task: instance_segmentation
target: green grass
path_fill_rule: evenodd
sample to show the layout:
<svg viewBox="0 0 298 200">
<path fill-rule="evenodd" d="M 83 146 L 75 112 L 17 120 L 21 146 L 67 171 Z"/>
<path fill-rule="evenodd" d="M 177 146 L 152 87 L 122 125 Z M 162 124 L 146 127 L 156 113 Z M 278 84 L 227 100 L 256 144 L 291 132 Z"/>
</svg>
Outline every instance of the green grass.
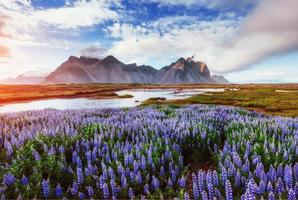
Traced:
<svg viewBox="0 0 298 200">
<path fill-rule="evenodd" d="M 298 117 L 298 90 L 292 90 L 292 92 L 276 92 L 276 89 L 273 87 L 266 88 L 258 87 L 256 88 L 244 88 L 237 91 L 226 90 L 225 92 L 211 92 L 206 95 L 197 95 L 186 99 L 170 101 L 156 101 L 152 99 L 146 101 L 141 105 L 160 104 L 171 104 L 175 105 L 194 104 L 205 104 L 228 105 L 242 107 L 247 109 L 265 113 L 272 115 L 277 115 L 293 117 Z"/>
</svg>

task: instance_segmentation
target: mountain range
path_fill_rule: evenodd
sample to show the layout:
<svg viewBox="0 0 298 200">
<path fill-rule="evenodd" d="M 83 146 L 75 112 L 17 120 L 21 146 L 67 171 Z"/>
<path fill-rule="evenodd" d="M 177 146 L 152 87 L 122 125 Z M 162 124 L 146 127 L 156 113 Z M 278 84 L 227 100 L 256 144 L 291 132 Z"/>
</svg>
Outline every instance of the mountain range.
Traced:
<svg viewBox="0 0 298 200">
<path fill-rule="evenodd" d="M 168 84 L 191 83 L 229 83 L 223 76 L 211 76 L 208 68 L 206 64 L 202 62 L 195 62 L 192 57 L 190 58 L 180 58 L 175 62 L 158 70 L 150 66 L 146 65 L 137 66 L 135 63 L 131 64 L 125 64 L 112 56 L 108 56 L 103 59 L 70 56 L 67 61 L 61 64 L 58 68 L 45 78 L 44 83 L 147 83 Z"/>
<path fill-rule="evenodd" d="M 38 75 L 34 75 L 34 73 L 28 73 L 20 75 L 15 78 L 9 78 L 4 80 L 0 80 L 0 83 L 13 84 L 38 84 L 42 83 L 45 84 L 68 83 L 143 83 L 166 84 L 198 83 L 229 83 L 223 76 L 217 75 L 211 76 L 210 72 L 206 64 L 199 61 L 197 62 L 193 60 L 193 57 L 187 58 L 180 58 L 175 62 L 158 70 L 150 66 L 146 65 L 137 66 L 135 63 L 131 64 L 125 64 L 112 56 L 108 56 L 104 59 L 71 56 L 63 63 L 51 73 L 45 76 Z"/>
</svg>

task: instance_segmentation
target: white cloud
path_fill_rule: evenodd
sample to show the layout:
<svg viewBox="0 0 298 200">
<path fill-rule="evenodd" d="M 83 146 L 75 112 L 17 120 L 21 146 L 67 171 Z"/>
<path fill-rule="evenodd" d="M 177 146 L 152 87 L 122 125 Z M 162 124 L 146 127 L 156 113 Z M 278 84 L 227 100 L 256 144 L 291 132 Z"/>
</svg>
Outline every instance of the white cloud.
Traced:
<svg viewBox="0 0 298 200">
<path fill-rule="evenodd" d="M 103 48 L 102 48 L 100 44 L 96 45 L 95 44 L 90 46 L 89 46 L 85 48 L 80 51 L 80 55 L 86 57 L 93 58 L 97 58 L 101 59 L 107 56 L 107 49 Z"/>
<path fill-rule="evenodd" d="M 108 20 L 115 20 L 119 18 L 118 13 L 110 9 L 112 2 L 104 0 L 94 0 L 88 1 L 82 0 L 74 3 L 73 5 L 56 8 L 41 10 L 37 10 L 33 13 L 33 17 L 37 19 L 42 24 L 53 26 L 62 29 L 77 29 L 77 28 L 90 26 L 102 23 Z"/>
<path fill-rule="evenodd" d="M 212 21 L 201 21 L 191 18 L 184 17 L 179 20 L 182 20 L 190 19 L 190 23 L 176 25 L 178 21 L 176 17 L 176 21 L 169 18 L 159 20 L 144 27 L 139 26 L 135 27 L 129 24 L 116 24 L 109 28 L 111 35 L 122 39 L 114 44 L 110 51 L 110 53 L 127 62 L 135 61 L 139 64 L 150 64 L 156 67 L 161 67 L 168 64 L 178 57 L 182 56 L 186 57 L 195 54 L 197 59 L 200 59 L 207 62 L 207 64 L 215 61 L 213 55 L 216 55 L 217 46 L 222 44 L 231 37 L 235 33 L 238 20 L 228 20 L 216 19 Z M 174 23 L 168 23 L 172 21 Z"/>
<path fill-rule="evenodd" d="M 128 62 L 134 60 L 139 64 L 150 64 L 156 67 L 161 67 L 168 64 L 178 57 L 182 56 L 186 57 L 195 54 L 197 59 L 206 62 L 213 73 L 223 73 L 240 70 L 249 67 L 258 62 L 279 54 L 298 49 L 298 13 L 296 9 L 298 6 L 298 0 L 263 0 L 252 13 L 245 18 L 236 18 L 231 14 L 234 17 L 219 17 L 209 21 L 203 20 L 189 16 L 168 17 L 140 26 L 134 26 L 130 24 L 115 24 L 108 29 L 113 37 L 120 38 L 120 41 L 115 42 L 110 50 L 111 53 Z"/>
<path fill-rule="evenodd" d="M 253 13 L 246 18 L 240 28 L 239 33 L 228 45 L 222 46 L 222 53 L 217 59 L 216 65 L 218 66 L 218 71 L 230 71 L 239 70 L 250 66 L 269 57 L 297 49 L 298 49 L 298 11 L 297 13 L 298 4 L 298 0 L 263 0 Z"/>
<path fill-rule="evenodd" d="M 47 66 L 51 68 L 55 67 L 70 55 L 76 53 L 79 48 L 83 45 L 76 41 L 72 41 L 72 38 L 79 37 L 78 33 L 82 33 L 77 29 L 93 27 L 95 25 L 104 23 L 110 20 L 115 20 L 119 18 L 118 14 L 113 8 L 120 8 L 119 0 L 78 0 L 68 3 L 61 7 L 55 8 L 46 8 L 34 7 L 29 0 L 0 0 L 0 44 L 5 47 L 1 47 L 1 55 L 7 55 L 9 49 L 9 56 L 1 56 L 1 62 L 0 64 L 1 72 L 0 76 L 6 76 L 25 71 L 31 67 Z"/>
</svg>

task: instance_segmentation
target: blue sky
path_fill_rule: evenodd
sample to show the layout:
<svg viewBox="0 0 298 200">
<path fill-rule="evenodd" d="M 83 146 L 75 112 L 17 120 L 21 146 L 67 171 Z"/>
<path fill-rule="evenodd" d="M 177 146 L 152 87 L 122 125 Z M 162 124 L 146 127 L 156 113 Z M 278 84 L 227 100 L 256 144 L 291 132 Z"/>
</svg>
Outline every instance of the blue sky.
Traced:
<svg viewBox="0 0 298 200">
<path fill-rule="evenodd" d="M 296 11 L 298 4 L 297 0 L 149 0 L 18 0 L 0 0 L 0 78 L 12 77 L 30 71 L 37 73 L 47 73 L 53 70 L 63 62 L 71 55 L 95 57 L 102 58 L 111 54 L 126 63 L 136 62 L 138 65 L 147 64 L 156 68 L 160 68 L 173 62 L 180 57 L 188 57 L 194 55 L 196 60 L 206 62 L 212 73 L 225 75 L 231 82 L 245 83 L 250 82 L 272 82 L 276 83 L 291 82 L 298 82 L 298 15 Z"/>
</svg>

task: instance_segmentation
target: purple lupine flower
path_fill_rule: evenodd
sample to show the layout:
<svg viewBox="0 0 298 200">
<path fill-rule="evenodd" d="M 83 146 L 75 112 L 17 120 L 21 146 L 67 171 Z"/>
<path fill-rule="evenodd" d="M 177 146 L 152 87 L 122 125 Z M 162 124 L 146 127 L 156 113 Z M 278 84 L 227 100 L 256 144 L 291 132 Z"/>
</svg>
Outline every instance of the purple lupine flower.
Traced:
<svg viewBox="0 0 298 200">
<path fill-rule="evenodd" d="M 213 182 L 214 186 L 219 186 L 219 181 L 217 171 L 214 170 L 213 173 Z"/>
<path fill-rule="evenodd" d="M 295 184 L 294 191 L 297 196 L 298 196 L 298 180 Z"/>
<path fill-rule="evenodd" d="M 242 167 L 242 171 L 248 173 L 250 170 L 250 164 L 249 160 L 246 160 L 243 166 Z"/>
<path fill-rule="evenodd" d="M 29 182 L 28 178 L 24 175 L 23 174 L 21 181 L 22 185 L 28 185 L 29 183 Z"/>
<path fill-rule="evenodd" d="M 181 188 L 185 188 L 186 184 L 185 178 L 183 177 L 182 176 L 179 182 L 179 184 Z"/>
<path fill-rule="evenodd" d="M 208 195 L 209 199 L 213 199 L 214 197 L 214 189 L 212 183 L 208 183 L 207 186 L 208 191 Z"/>
<path fill-rule="evenodd" d="M 270 192 L 268 193 L 273 192 L 274 192 L 273 186 L 272 185 L 270 181 L 269 181 L 267 185 L 267 192 Z"/>
<path fill-rule="evenodd" d="M 283 168 L 281 164 L 278 165 L 280 166 L 278 166 L 276 174 L 277 174 L 277 177 L 281 177 L 282 179 L 283 175 Z"/>
<path fill-rule="evenodd" d="M 238 169 L 235 177 L 235 185 L 236 187 L 240 187 L 241 185 L 241 175 L 239 170 Z"/>
<path fill-rule="evenodd" d="M 189 194 L 186 192 L 184 194 L 184 200 L 190 200 Z"/>
<path fill-rule="evenodd" d="M 136 176 L 136 181 L 138 184 L 142 184 L 142 176 L 140 172 L 141 171 L 139 171 Z"/>
<path fill-rule="evenodd" d="M 149 194 L 150 192 L 149 187 L 150 186 L 146 183 L 144 187 L 144 192 L 145 194 Z"/>
<path fill-rule="evenodd" d="M 209 169 L 206 175 L 206 185 L 208 185 L 208 183 L 213 184 L 213 176 L 211 171 Z"/>
<path fill-rule="evenodd" d="M 137 161 L 134 161 L 133 163 L 133 167 L 134 173 L 137 173 L 139 169 L 139 165 Z"/>
<path fill-rule="evenodd" d="M 277 180 L 275 189 L 277 194 L 280 195 L 282 194 L 284 190 L 284 186 L 281 178 L 278 178 L 278 182 Z"/>
<path fill-rule="evenodd" d="M 35 150 L 33 150 L 32 153 L 33 158 L 37 161 L 41 160 L 41 157 L 39 153 Z"/>
<path fill-rule="evenodd" d="M 175 170 L 171 170 L 171 178 L 173 182 L 176 182 L 176 174 Z"/>
<path fill-rule="evenodd" d="M 72 154 L 72 163 L 76 163 L 78 158 L 78 155 L 76 151 L 73 151 Z"/>
<path fill-rule="evenodd" d="M 148 157 L 147 155 L 147 157 L 149 165 L 152 165 L 153 161 L 151 148 L 149 148 L 147 152 Z"/>
<path fill-rule="evenodd" d="M 297 198 L 296 199 L 296 194 L 294 190 L 291 188 L 288 192 L 288 200 L 296 200 Z"/>
<path fill-rule="evenodd" d="M 82 168 L 82 162 L 79 156 L 76 161 L 77 167 L 78 168 Z"/>
<path fill-rule="evenodd" d="M 80 200 L 83 200 L 85 198 L 85 194 L 81 192 L 79 192 L 78 195 Z"/>
<path fill-rule="evenodd" d="M 273 192 L 269 192 L 268 199 L 269 200 L 275 200 L 275 196 Z"/>
<path fill-rule="evenodd" d="M 225 190 L 226 196 L 226 200 L 233 200 L 233 194 L 231 184 L 229 180 L 227 180 L 225 184 Z"/>
<path fill-rule="evenodd" d="M 208 200 L 208 197 L 206 191 L 202 191 L 201 193 L 202 197 L 202 200 Z"/>
<path fill-rule="evenodd" d="M 48 181 L 43 179 L 42 182 L 42 190 L 44 198 L 48 198 L 50 194 L 50 189 L 49 182 Z"/>
<path fill-rule="evenodd" d="M 105 182 L 103 185 L 103 190 L 102 188 L 103 192 L 104 199 L 109 199 L 109 189 L 107 184 Z"/>
<path fill-rule="evenodd" d="M 253 194 L 257 194 L 258 190 L 257 186 L 253 178 L 249 180 L 247 187 L 250 193 Z"/>
<path fill-rule="evenodd" d="M 129 198 L 133 199 L 135 197 L 133 189 L 130 187 L 128 191 L 128 194 Z"/>
<path fill-rule="evenodd" d="M 198 184 L 198 182 L 197 177 L 195 173 L 192 173 L 192 183 L 194 184 Z"/>
<path fill-rule="evenodd" d="M 83 183 L 84 179 L 82 169 L 81 168 L 77 168 L 77 182 L 79 185 Z"/>
<path fill-rule="evenodd" d="M 158 179 L 153 175 L 152 180 L 152 186 L 154 190 L 160 189 L 159 188 L 160 184 Z"/>
<path fill-rule="evenodd" d="M 112 180 L 115 180 L 116 178 L 114 171 L 110 166 L 108 169 L 109 175 Z"/>
<path fill-rule="evenodd" d="M 108 178 L 107 170 L 104 168 L 102 171 L 102 176 L 103 180 L 107 180 Z"/>
<path fill-rule="evenodd" d="M 116 197 L 118 192 L 118 189 L 116 185 L 116 182 L 112 179 L 110 182 L 110 184 L 113 198 L 114 197 Z"/>
<path fill-rule="evenodd" d="M 12 173 L 8 172 L 9 173 L 5 173 L 3 177 L 3 184 L 7 186 L 13 185 L 15 183 L 16 179 L 14 175 Z"/>
<path fill-rule="evenodd" d="M 223 199 L 223 198 L 220 191 L 218 190 L 220 189 L 216 189 L 215 188 L 214 193 L 218 200 L 219 199 Z"/>
<path fill-rule="evenodd" d="M 135 182 L 135 174 L 132 172 L 130 172 L 130 182 L 133 183 Z"/>
<path fill-rule="evenodd" d="M 56 198 L 57 197 L 61 197 L 62 195 L 62 189 L 60 183 L 58 183 L 55 189 Z"/>
<path fill-rule="evenodd" d="M 71 190 L 72 195 L 76 195 L 78 192 L 78 186 L 77 182 L 73 182 Z"/>
<path fill-rule="evenodd" d="M 262 172 L 261 177 L 260 179 L 265 183 L 267 183 L 268 179 L 268 175 L 264 172 Z"/>
<path fill-rule="evenodd" d="M 261 179 L 259 186 L 259 192 L 260 194 L 264 194 L 266 191 L 266 183 L 262 180 Z"/>
<path fill-rule="evenodd" d="M 198 188 L 201 193 L 204 189 L 204 181 L 205 183 L 204 178 L 204 174 L 202 170 L 200 170 L 198 174 Z"/>
<path fill-rule="evenodd" d="M 92 154 L 90 150 L 85 153 L 85 157 L 87 161 L 91 161 L 92 159 Z"/>
<path fill-rule="evenodd" d="M 142 155 L 141 162 L 141 166 L 142 170 L 145 170 L 146 168 L 146 159 L 144 155 Z"/>
<path fill-rule="evenodd" d="M 121 179 L 121 186 L 122 188 L 126 188 L 127 186 L 127 180 L 124 174 L 123 176 L 122 174 Z"/>
<path fill-rule="evenodd" d="M 277 177 L 276 172 L 276 171 L 272 165 L 270 165 L 269 172 L 269 178 L 271 182 L 275 182 L 276 180 L 276 175 Z"/>
<path fill-rule="evenodd" d="M 286 184 L 286 185 L 289 189 L 293 187 L 293 174 L 292 167 L 288 165 L 286 165 L 284 171 L 284 180 Z"/>
<path fill-rule="evenodd" d="M 253 192 L 248 188 L 245 192 L 244 195 L 243 194 L 245 200 L 255 200 L 256 198 Z"/>
<path fill-rule="evenodd" d="M 87 190 L 89 197 L 92 197 L 94 195 L 94 191 L 92 187 L 90 185 L 89 187 L 88 185 Z"/>
<path fill-rule="evenodd" d="M 221 179 L 224 186 L 225 184 L 228 179 L 227 172 L 225 168 L 222 168 Z"/>
<path fill-rule="evenodd" d="M 193 183 L 193 196 L 195 200 L 198 200 L 199 198 L 199 191 L 196 183 Z"/>
<path fill-rule="evenodd" d="M 161 166 L 159 174 L 160 176 L 164 176 L 165 175 L 165 171 L 163 166 Z"/>
</svg>

